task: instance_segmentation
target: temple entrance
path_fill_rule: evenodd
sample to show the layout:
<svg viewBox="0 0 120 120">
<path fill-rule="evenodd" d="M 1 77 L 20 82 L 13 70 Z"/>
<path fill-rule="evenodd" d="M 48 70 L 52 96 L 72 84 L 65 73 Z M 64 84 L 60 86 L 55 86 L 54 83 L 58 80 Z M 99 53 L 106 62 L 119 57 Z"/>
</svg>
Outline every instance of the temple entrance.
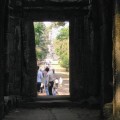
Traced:
<svg viewBox="0 0 120 120">
<path fill-rule="evenodd" d="M 41 84 L 40 85 L 40 89 L 41 90 L 37 91 L 37 96 L 49 96 L 49 90 L 48 92 L 49 87 L 46 81 L 45 69 L 48 68 L 50 69 L 49 74 L 51 70 L 52 71 L 54 75 L 54 83 L 52 88 L 52 92 L 53 96 L 68 96 L 70 95 L 69 90 L 69 22 L 67 21 L 42 21 L 38 22 L 34 22 L 35 41 L 36 58 L 37 66 L 39 66 L 39 71 L 43 72 L 42 73 L 42 77 L 40 80 Z M 36 79 L 39 80 L 39 78 Z"/>
<path fill-rule="evenodd" d="M 95 70 L 92 66 L 93 62 L 93 60 L 96 61 L 96 60 L 91 54 L 89 49 L 87 48 L 91 49 L 91 42 L 89 41 L 90 42 L 87 41 L 88 37 L 86 31 L 87 27 L 87 16 L 87 12 L 86 10 L 70 8 L 68 12 L 68 10 L 62 11 L 64 10 L 58 9 L 53 11 L 51 10 L 47 10 L 43 12 L 32 10 L 34 11 L 29 11 L 29 15 L 27 10 L 26 8 L 25 15 L 25 31 L 27 40 L 26 44 L 27 47 L 27 42 L 31 43 L 31 41 L 36 42 L 34 41 L 35 37 L 34 26 L 33 24 L 39 22 L 43 22 L 47 21 L 52 22 L 64 22 L 69 21 L 69 59 L 69 68 L 66 68 L 70 71 L 68 72 L 65 78 L 67 81 L 69 77 L 69 84 L 67 83 L 66 82 L 64 86 L 70 86 L 66 88 L 69 93 L 69 95 L 64 93 L 69 99 L 76 101 L 86 98 L 88 98 L 92 96 L 98 95 L 99 89 L 97 85 L 98 84 L 96 80 L 98 76 L 95 72 L 97 72 L 96 68 L 95 66 Z M 28 84 L 27 84 L 30 89 L 31 90 L 30 95 L 39 96 L 35 93 L 37 93 L 36 84 L 36 74 L 34 74 L 34 79 L 30 78 L 32 82 L 28 81 Z M 33 60 L 34 64 L 27 64 L 29 65 L 33 65 L 33 67 L 37 67 L 37 63 L 43 70 L 45 65 L 46 60 L 50 60 L 45 58 L 50 57 L 52 56 L 46 55 L 46 56 L 42 62 L 42 66 L 40 61 L 38 60 Z M 48 32 L 46 30 L 41 38 L 47 37 L 46 33 L 50 33 Z M 46 46 L 49 48 L 49 52 L 51 52 L 50 47 L 50 45 Z M 90 60 L 86 60 L 87 56 L 89 55 Z M 59 78 L 60 78 L 62 74 L 60 72 L 59 74 Z M 29 94 L 26 91 L 25 89 L 25 94 Z M 63 93 L 58 96 L 63 96 Z M 29 47 L 26 51 L 29 49 L 32 51 Z M 49 53 L 52 55 L 55 53 Z M 52 64 L 54 63 L 55 65 L 55 60 Z M 25 86 L 26 84 L 26 79 L 25 81 Z M 44 41 L 43 39 L 41 43 Z M 30 60 L 29 58 L 30 62 L 33 62 Z M 44 48 L 41 47 L 43 50 Z M 33 45 L 32 44 L 28 44 L 31 45 Z M 94 75 L 91 74 L 95 73 L 94 74 Z M 55 44 L 58 45 L 60 44 Z M 38 45 L 36 48 L 37 49 Z M 61 52 L 64 53 L 66 52 Z M 94 90 L 97 89 L 96 91 Z"/>
<path fill-rule="evenodd" d="M 78 6 L 78 9 L 72 8 L 70 6 L 69 10 L 68 8 L 64 9 L 58 8 L 50 10 L 48 9 L 43 9 L 43 11 L 40 11 L 36 9 L 30 10 L 29 11 L 26 7 L 24 14 L 25 26 L 25 38 L 26 36 L 24 43 L 27 43 L 24 45 L 26 48 L 26 54 L 30 49 L 29 56 L 28 54 L 29 59 L 28 60 L 26 56 L 26 62 L 29 69 L 29 65 L 33 65 L 34 70 L 37 69 L 35 68 L 37 65 L 37 61 L 39 64 L 40 60 L 36 61 L 36 58 L 31 61 L 33 48 L 36 46 L 30 43 L 32 42 L 30 41 L 35 42 L 35 35 L 33 23 L 36 22 L 43 22 L 47 21 L 52 22 L 62 22 L 69 21 L 69 54 L 69 84 L 69 98 L 74 101 L 93 99 L 96 101 L 100 98 L 101 98 L 101 86 L 100 59 L 100 44 L 95 39 L 91 31 L 93 29 L 93 25 L 89 19 L 88 14 L 88 10 L 79 8 Z M 36 74 L 34 74 L 34 75 L 32 79 L 30 76 L 30 80 L 25 78 L 24 83 L 25 81 L 24 86 L 26 86 L 27 85 L 30 90 L 27 92 L 28 89 L 24 90 L 26 94 L 30 93 L 30 96 L 39 96 L 35 93 L 37 93 L 36 85 Z M 41 67 L 45 65 L 46 60 L 50 60 L 45 58 L 44 58 L 42 66 L 40 64 L 40 68 Z M 45 31 L 42 37 L 41 38 L 47 37 L 46 33 L 50 33 Z M 53 54 L 51 52 L 51 56 L 47 55 L 45 56 L 49 58 L 53 55 Z M 48 48 L 50 53 L 51 51 L 50 44 Z M 35 58 L 36 57 L 34 52 L 33 54 Z M 34 73 L 38 73 L 36 72 L 38 71 L 35 72 L 35 70 Z M 28 82 L 26 85 L 26 81 Z M 25 88 L 27 87 L 23 87 L 23 89 Z M 43 50 L 44 48 L 41 47 Z M 28 75 L 27 71 L 26 74 Z M 30 71 L 29 74 L 31 75 Z"/>
</svg>

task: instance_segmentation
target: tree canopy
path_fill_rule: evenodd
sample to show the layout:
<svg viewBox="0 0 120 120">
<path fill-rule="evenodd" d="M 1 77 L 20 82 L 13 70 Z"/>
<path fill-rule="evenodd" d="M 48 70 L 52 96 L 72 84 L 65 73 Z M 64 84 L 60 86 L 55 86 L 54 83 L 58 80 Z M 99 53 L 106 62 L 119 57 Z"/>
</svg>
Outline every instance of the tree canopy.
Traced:
<svg viewBox="0 0 120 120">
<path fill-rule="evenodd" d="M 46 28 L 45 25 L 41 22 L 35 22 L 34 24 L 35 38 L 36 52 L 36 58 L 39 59 L 43 60 L 46 56 L 48 52 L 48 48 L 47 47 L 48 43 L 47 36 L 45 30 L 46 32 Z"/>
<path fill-rule="evenodd" d="M 69 36 L 69 31 L 68 27 L 62 27 L 64 28 L 60 29 L 59 34 L 57 36 L 57 40 L 68 40 Z"/>
<path fill-rule="evenodd" d="M 61 66 L 66 68 L 68 71 L 69 67 L 69 26 L 66 27 L 65 25 L 60 29 L 55 41 L 54 42 L 55 52 L 59 57 L 59 62 Z"/>
</svg>

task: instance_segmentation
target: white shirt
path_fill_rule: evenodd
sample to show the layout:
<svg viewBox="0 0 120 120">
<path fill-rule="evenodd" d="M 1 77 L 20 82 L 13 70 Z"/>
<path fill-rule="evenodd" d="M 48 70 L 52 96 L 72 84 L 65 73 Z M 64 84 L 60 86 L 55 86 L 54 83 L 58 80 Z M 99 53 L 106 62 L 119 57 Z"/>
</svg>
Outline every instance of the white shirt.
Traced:
<svg viewBox="0 0 120 120">
<path fill-rule="evenodd" d="M 54 81 L 55 79 L 55 77 L 52 70 L 50 70 L 47 74 L 47 81 L 50 82 Z"/>
</svg>

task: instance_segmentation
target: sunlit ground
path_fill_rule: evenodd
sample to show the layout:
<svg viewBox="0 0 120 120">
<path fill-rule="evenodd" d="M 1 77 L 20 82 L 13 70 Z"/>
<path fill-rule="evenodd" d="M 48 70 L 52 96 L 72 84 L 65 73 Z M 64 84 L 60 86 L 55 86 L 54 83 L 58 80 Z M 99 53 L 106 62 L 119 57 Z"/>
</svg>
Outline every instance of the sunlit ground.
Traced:
<svg viewBox="0 0 120 120">
<path fill-rule="evenodd" d="M 59 78 L 61 77 L 63 80 L 62 84 L 60 84 L 58 85 L 57 94 L 55 95 L 69 95 L 69 72 L 66 72 L 64 68 L 63 68 L 58 65 L 52 65 L 52 68 L 56 69 L 55 70 L 55 75 L 58 79 Z M 38 92 L 40 93 L 36 93 L 39 95 L 37 96 L 46 96 L 45 90 L 44 88 L 43 93 Z M 42 68 L 44 66 L 41 65 L 40 67 Z"/>
</svg>

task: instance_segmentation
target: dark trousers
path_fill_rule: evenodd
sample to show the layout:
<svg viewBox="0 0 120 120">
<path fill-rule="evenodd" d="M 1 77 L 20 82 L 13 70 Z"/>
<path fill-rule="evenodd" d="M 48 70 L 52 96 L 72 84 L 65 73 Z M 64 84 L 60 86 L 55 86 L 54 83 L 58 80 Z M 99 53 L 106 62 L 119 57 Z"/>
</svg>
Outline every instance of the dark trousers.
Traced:
<svg viewBox="0 0 120 120">
<path fill-rule="evenodd" d="M 37 82 L 37 91 L 40 92 L 40 90 L 41 82 Z"/>
<path fill-rule="evenodd" d="M 53 81 L 49 82 L 50 84 L 49 88 L 48 86 L 49 91 L 49 95 L 53 95 L 52 92 L 52 90 L 54 82 Z"/>
</svg>

